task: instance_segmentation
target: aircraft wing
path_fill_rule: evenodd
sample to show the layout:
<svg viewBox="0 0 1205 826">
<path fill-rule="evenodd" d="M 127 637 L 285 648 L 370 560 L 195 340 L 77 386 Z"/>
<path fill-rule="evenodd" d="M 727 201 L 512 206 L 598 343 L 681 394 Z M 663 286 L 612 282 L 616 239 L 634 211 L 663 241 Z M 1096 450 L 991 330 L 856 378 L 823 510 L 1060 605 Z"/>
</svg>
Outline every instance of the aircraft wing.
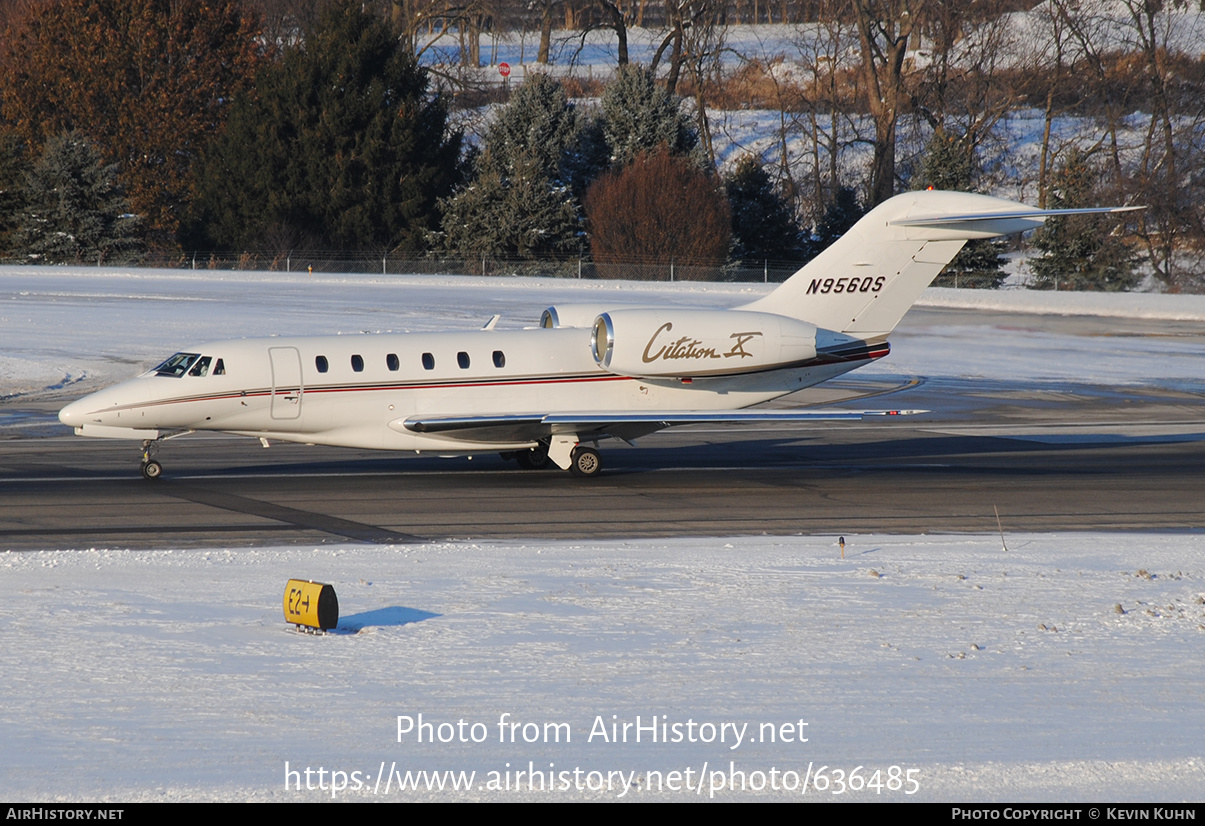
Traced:
<svg viewBox="0 0 1205 826">
<path fill-rule="evenodd" d="M 866 417 L 908 415 L 923 412 L 919 410 L 885 410 L 855 411 L 833 410 L 748 409 L 721 411 L 650 411 L 644 414 L 625 411 L 578 413 L 453 416 L 441 415 L 415 416 L 389 423 L 391 429 L 430 434 L 468 441 L 500 441 L 533 442 L 561 433 L 574 433 L 581 440 L 588 441 L 609 436 L 627 441 L 670 427 L 706 423 L 782 423 L 808 421 L 860 420 Z"/>
</svg>

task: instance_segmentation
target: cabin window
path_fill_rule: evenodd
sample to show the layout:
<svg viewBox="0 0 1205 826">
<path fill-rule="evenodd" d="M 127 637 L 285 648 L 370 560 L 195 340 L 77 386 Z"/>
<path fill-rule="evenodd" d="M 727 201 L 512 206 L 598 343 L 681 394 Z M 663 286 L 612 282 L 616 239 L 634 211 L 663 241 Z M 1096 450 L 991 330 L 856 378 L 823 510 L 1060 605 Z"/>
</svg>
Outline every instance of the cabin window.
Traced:
<svg viewBox="0 0 1205 826">
<path fill-rule="evenodd" d="M 470 365 L 470 358 L 467 352 L 462 351 L 457 353 L 457 360 L 458 364 L 461 369 L 468 369 Z"/>
<path fill-rule="evenodd" d="M 358 354 L 351 355 L 351 365 L 354 372 L 363 372 L 364 368 L 364 361 L 362 356 Z"/>
<path fill-rule="evenodd" d="M 390 371 L 398 371 L 400 367 L 400 362 L 398 356 L 395 354 L 391 353 L 386 355 L 386 362 L 387 366 Z"/>
<path fill-rule="evenodd" d="M 500 369 L 505 367 L 506 360 L 503 352 L 499 350 L 495 350 L 493 353 L 493 363 L 495 367 Z"/>
<path fill-rule="evenodd" d="M 422 353 L 422 364 L 425 370 L 433 370 L 435 366 L 435 361 L 434 356 L 430 353 Z"/>
<path fill-rule="evenodd" d="M 215 375 L 225 375 L 226 373 L 223 360 L 224 359 L 218 358 L 215 365 L 213 373 Z"/>
<path fill-rule="evenodd" d="M 208 375 L 209 369 L 212 359 L 209 355 L 199 358 L 189 372 L 189 376 L 202 377 Z"/>
<path fill-rule="evenodd" d="M 326 373 L 329 368 L 328 358 L 322 355 L 318 355 L 315 360 L 316 368 L 319 373 Z"/>
<path fill-rule="evenodd" d="M 177 353 L 154 369 L 156 374 L 160 376 L 181 377 L 185 375 L 194 363 L 200 356 L 200 354 L 184 353 Z"/>
</svg>

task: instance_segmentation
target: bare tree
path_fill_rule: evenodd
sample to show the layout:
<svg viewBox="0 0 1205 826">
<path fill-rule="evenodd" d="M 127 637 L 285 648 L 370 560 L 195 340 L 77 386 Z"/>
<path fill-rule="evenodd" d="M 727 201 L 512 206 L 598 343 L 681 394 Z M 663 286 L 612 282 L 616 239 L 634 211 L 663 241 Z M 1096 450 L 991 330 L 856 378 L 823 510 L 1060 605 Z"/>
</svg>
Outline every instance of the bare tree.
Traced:
<svg viewBox="0 0 1205 826">
<path fill-rule="evenodd" d="M 721 81 L 723 67 L 720 59 L 724 48 L 725 25 L 721 21 L 724 8 L 722 0 L 666 0 L 665 6 L 669 30 L 653 56 L 649 70 L 655 75 L 668 50 L 668 73 L 666 77 L 666 90 L 672 95 L 677 94 L 679 83 L 684 73 L 689 77 L 694 97 L 697 126 L 704 152 L 712 166 L 716 165 L 707 110 L 707 89 Z"/>
<path fill-rule="evenodd" d="M 861 107 L 853 81 L 857 76 L 857 34 L 841 0 L 821 0 L 816 4 L 818 21 L 797 25 L 791 38 L 792 52 L 783 55 L 779 39 L 763 42 L 757 50 L 740 55 L 744 64 L 727 84 L 743 103 L 756 100 L 774 113 L 773 146 L 767 147 L 764 142 L 749 149 L 764 159 L 767 171 L 774 177 L 782 197 L 790 204 L 801 224 L 806 227 L 818 226 L 827 206 L 848 183 L 849 170 L 842 167 L 849 148 L 857 139 L 856 113 Z"/>
<path fill-rule="evenodd" d="M 558 7 L 564 5 L 565 0 L 530 0 L 528 10 L 531 15 L 538 19 L 539 41 L 537 56 L 537 63 L 546 64 L 550 63 L 551 38 L 555 13 Z"/>
<path fill-rule="evenodd" d="M 492 19 L 494 7 L 489 0 L 385 0 L 388 4 L 388 18 L 393 31 L 411 52 L 419 57 L 445 38 L 455 37 L 458 42 L 462 66 L 480 66 L 480 39 L 482 30 Z"/>
<path fill-rule="evenodd" d="M 931 52 L 927 67 L 918 79 L 916 111 L 927 120 L 931 128 L 955 135 L 969 152 L 976 153 L 1002 119 L 1015 108 L 1021 98 L 1016 87 L 1006 74 L 1007 60 L 1017 52 L 1006 16 L 1002 14 L 999 0 L 929 0 L 925 10 L 924 27 Z"/>
<path fill-rule="evenodd" d="M 1118 75 L 1113 72 L 1116 54 L 1108 48 L 1117 45 L 1112 32 L 1112 20 L 1100 3 L 1077 0 L 1052 0 L 1052 4 L 1066 25 L 1066 31 L 1073 41 L 1078 52 L 1077 66 L 1084 71 L 1085 79 L 1096 84 L 1099 95 L 1099 110 L 1103 116 L 1104 138 L 1095 146 L 1088 148 L 1089 153 L 1107 145 L 1109 171 L 1117 191 L 1122 191 L 1125 174 L 1122 156 L 1122 141 L 1120 136 L 1127 103 L 1131 95 L 1132 72 Z"/>
<path fill-rule="evenodd" d="M 837 194 L 846 184 L 842 179 L 840 161 L 852 133 L 848 122 L 850 115 L 858 107 L 849 95 L 848 76 L 856 74 L 856 67 L 850 65 L 848 58 L 857 36 L 851 23 L 840 13 L 840 2 L 826 2 L 819 22 L 807 28 L 808 36 L 796 42 L 797 48 L 811 81 L 806 117 L 812 152 L 812 194 L 811 225 L 817 225 L 821 220 L 827 205 L 834 201 Z"/>
<path fill-rule="evenodd" d="M 1046 86 L 1044 101 L 1044 123 L 1039 158 L 1038 181 L 1038 206 L 1046 209 L 1053 164 L 1052 140 L 1055 119 L 1062 109 L 1060 102 L 1069 68 L 1068 61 L 1074 62 L 1073 45 L 1066 20 L 1066 10 L 1061 0 L 1052 0 L 1036 11 L 1049 38 L 1043 45 L 1043 49 L 1035 54 L 1036 59 L 1033 65 L 1036 74 L 1042 77 Z"/>
<path fill-rule="evenodd" d="M 586 39 L 591 32 L 600 29 L 610 29 L 616 33 L 617 66 L 622 67 L 629 64 L 628 35 L 629 20 L 627 14 L 617 0 L 592 0 L 591 10 L 596 14 L 589 16 L 589 22 L 582 27 L 580 48 L 584 48 Z M 565 5 L 568 16 L 571 12 L 572 4 L 567 2 Z"/>
<path fill-rule="evenodd" d="M 1183 287 L 1176 257 L 1184 235 L 1201 235 L 1201 193 L 1190 194 L 1193 183 L 1183 172 L 1188 168 L 1186 155 L 1196 148 L 1196 159 L 1200 159 L 1199 146 L 1193 147 L 1201 122 L 1201 87 L 1191 88 L 1192 84 L 1177 68 L 1177 51 L 1172 41 L 1173 15 L 1167 4 L 1153 0 L 1121 0 L 1118 4 L 1126 13 L 1126 30 L 1132 40 L 1128 43 L 1141 57 L 1149 118 L 1140 156 L 1133 170 L 1134 186 L 1139 197 L 1149 207 L 1141 217 L 1140 233 L 1156 275 L 1169 286 Z M 1185 111 L 1181 104 L 1192 106 L 1193 112 Z M 1178 91 L 1173 88 L 1178 81 L 1182 85 Z"/>
<path fill-rule="evenodd" d="M 905 60 L 913 33 L 927 0 L 854 0 L 853 5 L 862 58 L 861 73 L 864 85 L 865 102 L 875 129 L 869 191 L 870 207 L 882 202 L 894 195 L 897 126 L 903 109 L 911 104 L 908 71 Z"/>
</svg>

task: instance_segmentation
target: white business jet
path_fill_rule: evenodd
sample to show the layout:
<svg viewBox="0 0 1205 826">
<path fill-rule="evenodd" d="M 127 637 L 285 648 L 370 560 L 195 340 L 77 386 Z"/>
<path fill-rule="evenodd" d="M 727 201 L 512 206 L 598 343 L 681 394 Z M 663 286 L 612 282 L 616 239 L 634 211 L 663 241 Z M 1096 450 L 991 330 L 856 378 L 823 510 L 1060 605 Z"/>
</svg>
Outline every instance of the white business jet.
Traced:
<svg viewBox="0 0 1205 826">
<path fill-rule="evenodd" d="M 624 307 L 611 304 L 553 306 L 544 311 L 540 328 L 499 332 L 495 317 L 481 330 L 438 333 L 227 340 L 190 346 L 144 374 L 71 403 L 58 416 L 80 436 L 142 439 L 142 475 L 155 480 L 163 470 L 154 457 L 161 441 L 197 431 L 221 431 L 259 439 L 453 455 L 497 451 L 530 469 L 552 463 L 581 477 L 595 476 L 603 466 L 596 445 L 606 437 L 627 441 L 670 426 L 704 422 L 768 422 L 854 418 L 874 413 L 749 409 L 758 404 L 833 378 L 889 354 L 888 335 L 924 290 L 967 241 L 1034 229 L 1051 215 L 1120 211 L 1129 208 L 1049 211 L 982 195 L 922 190 L 893 197 L 867 214 L 846 234 L 766 297 L 730 310 Z"/>
</svg>

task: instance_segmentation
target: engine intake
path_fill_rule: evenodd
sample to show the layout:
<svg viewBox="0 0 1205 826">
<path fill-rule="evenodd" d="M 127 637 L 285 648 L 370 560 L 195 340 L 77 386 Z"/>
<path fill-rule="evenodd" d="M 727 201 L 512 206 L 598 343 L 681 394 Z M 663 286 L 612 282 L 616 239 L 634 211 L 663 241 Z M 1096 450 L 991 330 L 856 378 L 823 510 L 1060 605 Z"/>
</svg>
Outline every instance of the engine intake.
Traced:
<svg viewBox="0 0 1205 826">
<path fill-rule="evenodd" d="M 540 319 L 540 326 L 544 328 L 590 328 L 601 312 L 616 310 L 615 303 L 593 304 L 564 304 L 551 306 L 544 310 Z M 619 310 L 638 309 L 649 309 L 638 305 L 624 306 L 620 304 Z"/>
</svg>

